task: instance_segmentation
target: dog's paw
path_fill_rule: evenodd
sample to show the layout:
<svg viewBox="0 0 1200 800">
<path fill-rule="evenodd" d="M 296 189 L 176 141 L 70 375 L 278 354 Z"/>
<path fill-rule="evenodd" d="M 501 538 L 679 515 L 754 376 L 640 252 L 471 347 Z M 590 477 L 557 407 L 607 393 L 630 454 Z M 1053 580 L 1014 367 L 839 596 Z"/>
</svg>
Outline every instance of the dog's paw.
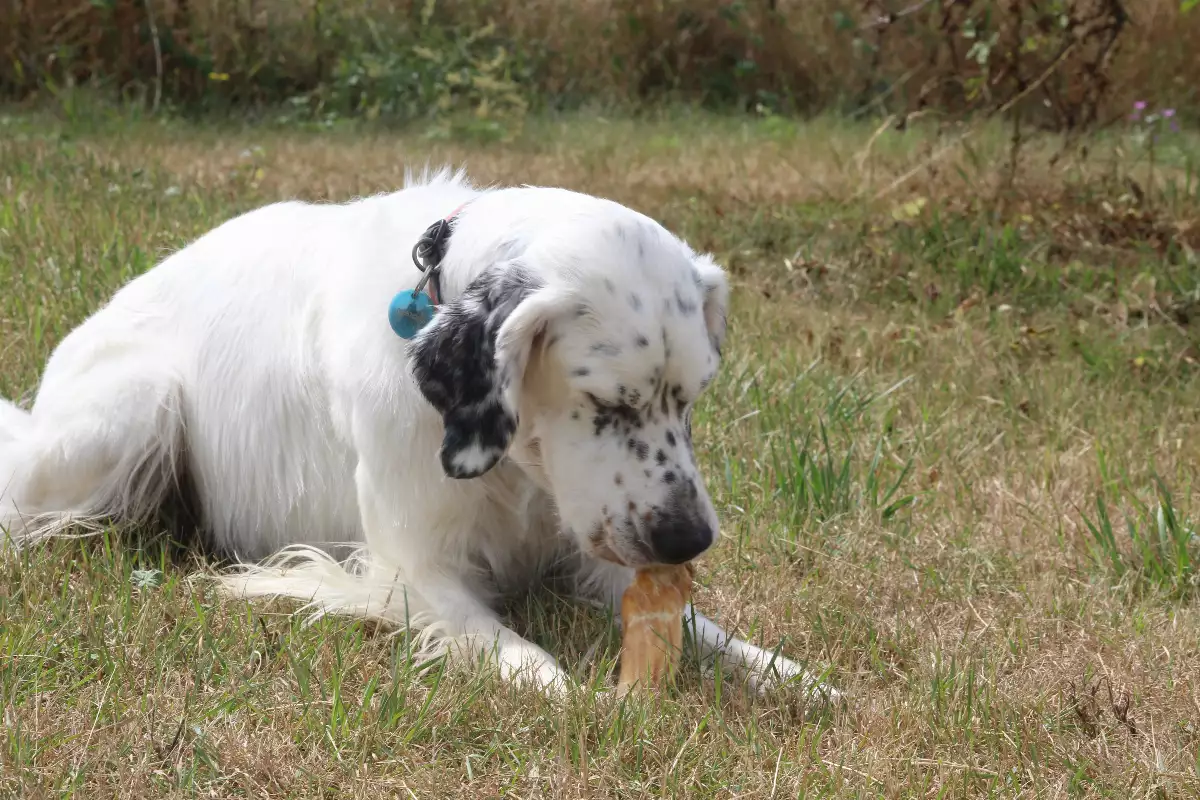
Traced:
<svg viewBox="0 0 1200 800">
<path fill-rule="evenodd" d="M 781 656 L 777 656 L 765 664 L 755 664 L 747 671 L 746 678 L 751 689 L 759 696 L 773 695 L 780 692 L 799 692 L 814 701 L 822 702 L 829 705 L 839 705 L 845 701 L 843 693 L 827 683 L 821 676 L 807 670 L 796 662 Z"/>
<path fill-rule="evenodd" d="M 579 688 L 579 684 L 570 673 L 560 668 L 556 662 L 551 660 L 526 664 L 525 668 L 519 674 L 519 680 L 534 688 L 544 696 L 557 702 L 565 700 Z"/>
<path fill-rule="evenodd" d="M 577 685 L 570 675 L 555 664 L 550 662 L 532 660 L 508 671 L 506 678 L 511 681 L 534 689 L 550 699 L 561 699 L 566 697 Z"/>
</svg>

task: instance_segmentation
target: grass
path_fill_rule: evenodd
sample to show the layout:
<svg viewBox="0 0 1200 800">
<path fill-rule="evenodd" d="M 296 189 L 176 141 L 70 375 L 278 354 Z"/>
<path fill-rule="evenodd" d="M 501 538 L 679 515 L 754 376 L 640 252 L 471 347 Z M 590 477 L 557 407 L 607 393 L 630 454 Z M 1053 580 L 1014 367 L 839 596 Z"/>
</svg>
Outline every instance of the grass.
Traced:
<svg viewBox="0 0 1200 800">
<path fill-rule="evenodd" d="M 1115 132 L 1049 165 L 1056 141 L 1030 140 L 1012 187 L 1002 180 L 1006 132 L 989 130 L 882 199 L 873 195 L 929 155 L 933 129 L 884 134 L 831 119 L 747 122 L 678 111 L 637 121 L 591 117 L 533 118 L 512 142 L 475 142 L 362 126 L 325 130 L 140 119 L 126 111 L 69 119 L 24 110 L 0 117 L 0 394 L 27 398 L 53 345 L 122 283 L 225 218 L 278 197 L 338 199 L 397 186 L 407 165 L 464 160 L 480 181 L 554 183 L 603 194 L 639 207 L 719 255 L 735 282 L 726 364 L 695 418 L 696 437 L 725 536 L 698 569 L 697 605 L 734 630 L 828 673 L 852 698 L 842 713 L 810 715 L 792 693 L 756 699 L 687 665 L 677 693 L 620 706 L 578 695 L 559 707 L 475 674 L 414 670 L 405 640 L 338 618 L 304 626 L 279 605 L 228 603 L 189 578 L 204 564 L 155 528 L 51 545 L 0 560 L 0 795 L 26 797 L 936 797 L 1190 798 L 1200 792 L 1200 671 L 1196 520 L 1200 464 L 1196 241 L 1200 199 L 1192 166 L 1200 145 L 1187 133 L 1156 155 L 1155 178 Z M 617 640 L 603 616 L 538 593 L 512 602 L 513 623 L 588 681 L 607 682 Z"/>
</svg>

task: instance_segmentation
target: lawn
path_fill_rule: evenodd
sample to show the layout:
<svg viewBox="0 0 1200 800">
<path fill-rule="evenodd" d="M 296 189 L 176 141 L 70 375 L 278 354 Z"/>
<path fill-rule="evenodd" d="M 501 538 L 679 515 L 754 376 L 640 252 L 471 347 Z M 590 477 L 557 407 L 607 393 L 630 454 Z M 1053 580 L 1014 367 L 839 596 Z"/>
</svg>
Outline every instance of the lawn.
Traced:
<svg viewBox="0 0 1200 800">
<path fill-rule="evenodd" d="M 1012 171 L 1007 131 L 910 126 L 905 132 L 834 120 L 729 119 L 679 111 L 639 120 L 582 116 L 534 119 L 507 141 L 360 126 L 322 130 L 272 124 L 159 121 L 103 110 L 74 119 L 47 112 L 8 111 L 0 125 L 0 395 L 28 400 L 53 345 L 122 283 L 226 218 L 281 197 L 338 200 L 399 187 L 406 167 L 464 162 L 478 182 L 555 184 L 608 196 L 646 212 L 722 260 L 735 291 L 724 368 L 696 414 L 695 435 L 724 536 L 698 566 L 697 607 L 736 632 L 824 671 L 850 698 L 842 710 L 811 709 L 793 690 L 759 698 L 686 664 L 676 692 L 620 705 L 582 691 L 558 704 L 455 669 L 415 672 L 403 637 L 337 618 L 305 627 L 282 602 L 254 606 L 222 599 L 196 577 L 206 562 L 173 546 L 163 529 L 122 530 L 0 557 L 0 795 L 22 797 L 322 797 L 1187 798 L 1200 794 L 1200 540 L 1200 438 L 1200 191 L 1194 169 L 1200 141 L 1185 133 L 1157 144 L 1153 155 L 1116 130 L 1062 153 L 1053 138 L 1028 138 Z M 544 593 L 513 600 L 513 625 L 556 654 L 586 682 L 609 683 L 618 641 L 603 616 Z"/>
</svg>

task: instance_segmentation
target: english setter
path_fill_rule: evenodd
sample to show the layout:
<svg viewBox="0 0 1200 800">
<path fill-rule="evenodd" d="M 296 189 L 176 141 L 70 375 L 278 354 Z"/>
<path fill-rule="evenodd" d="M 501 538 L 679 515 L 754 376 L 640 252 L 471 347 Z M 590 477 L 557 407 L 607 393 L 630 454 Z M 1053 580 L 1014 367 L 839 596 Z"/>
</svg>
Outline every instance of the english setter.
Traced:
<svg viewBox="0 0 1200 800">
<path fill-rule="evenodd" d="M 186 485 L 197 505 L 203 532 L 217 548 L 244 560 L 218 579 L 224 589 L 243 597 L 283 596 L 305 601 L 310 609 L 407 625 L 437 652 L 491 656 L 505 679 L 526 680 L 548 692 L 571 685 L 555 658 L 505 625 L 494 601 L 565 567 L 578 598 L 618 609 L 637 565 L 684 562 L 704 554 L 718 536 L 718 518 L 695 465 L 690 426 L 692 405 L 716 372 L 726 325 L 727 283 L 722 269 L 649 218 L 614 202 L 557 188 L 474 188 L 460 171 L 406 178 L 403 190 L 341 204 L 275 203 L 225 222 L 121 288 L 108 304 L 67 335 L 50 356 L 31 412 L 0 400 L 0 523 L 18 547 L 104 519 L 145 520 Z M 827 695 L 837 693 L 792 661 L 732 636 L 689 607 L 688 616 L 702 659 L 741 671 L 760 690 L 794 679 Z M 389 326 L 389 301 L 422 277 L 411 253 L 430 223 L 452 215 L 435 284 L 441 300 L 431 321 L 407 342 Z M 327 542 L 352 542 L 352 556 L 336 559 Z"/>
</svg>

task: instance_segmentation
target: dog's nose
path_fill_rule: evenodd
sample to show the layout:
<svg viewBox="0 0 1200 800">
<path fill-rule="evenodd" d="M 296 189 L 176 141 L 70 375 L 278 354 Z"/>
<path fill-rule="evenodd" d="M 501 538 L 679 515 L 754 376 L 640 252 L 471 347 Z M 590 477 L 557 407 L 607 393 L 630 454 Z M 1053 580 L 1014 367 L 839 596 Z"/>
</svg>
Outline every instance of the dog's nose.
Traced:
<svg viewBox="0 0 1200 800">
<path fill-rule="evenodd" d="M 651 545 L 658 560 L 663 563 L 672 564 L 679 564 L 692 560 L 707 550 L 715 539 L 713 527 L 696 513 L 688 513 L 681 510 L 673 510 L 659 519 L 650 532 Z"/>
</svg>

